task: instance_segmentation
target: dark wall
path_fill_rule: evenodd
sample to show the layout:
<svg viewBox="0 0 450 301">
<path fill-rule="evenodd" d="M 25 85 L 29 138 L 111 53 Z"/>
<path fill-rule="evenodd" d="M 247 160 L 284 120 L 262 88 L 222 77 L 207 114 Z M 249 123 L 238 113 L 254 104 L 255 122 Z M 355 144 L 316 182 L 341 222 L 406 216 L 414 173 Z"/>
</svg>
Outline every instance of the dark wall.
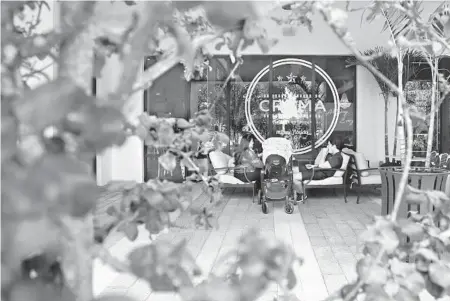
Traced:
<svg viewBox="0 0 450 301">
<path fill-rule="evenodd" d="M 184 79 L 184 67 L 180 64 L 169 71 L 154 82 L 151 88 L 145 91 L 144 96 L 144 110 L 151 115 L 155 115 L 159 117 L 172 117 L 188 119 L 190 114 L 189 103 L 190 84 Z M 168 172 L 162 169 L 158 162 L 159 156 L 164 153 L 164 149 L 159 149 L 144 147 L 144 181 L 151 179 L 158 178 L 165 179 L 176 182 L 181 182 L 183 179 L 181 169 L 179 164 L 174 172 Z M 156 62 L 153 58 L 146 59 L 145 70 Z"/>
</svg>

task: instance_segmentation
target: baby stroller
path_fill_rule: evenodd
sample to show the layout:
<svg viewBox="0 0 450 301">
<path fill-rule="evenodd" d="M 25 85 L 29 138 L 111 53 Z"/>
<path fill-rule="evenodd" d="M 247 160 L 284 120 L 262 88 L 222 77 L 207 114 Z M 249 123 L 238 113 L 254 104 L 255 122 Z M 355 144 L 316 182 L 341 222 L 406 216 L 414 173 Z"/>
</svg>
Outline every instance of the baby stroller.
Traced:
<svg viewBox="0 0 450 301">
<path fill-rule="evenodd" d="M 270 200 L 285 200 L 285 211 L 288 215 L 293 213 L 296 200 L 293 187 L 292 148 L 290 141 L 284 138 L 267 138 L 262 144 L 263 150 L 263 158 L 264 168 L 261 173 L 261 189 L 259 192 L 259 204 L 260 202 L 264 214 L 268 214 L 268 207 L 267 202 Z"/>
</svg>

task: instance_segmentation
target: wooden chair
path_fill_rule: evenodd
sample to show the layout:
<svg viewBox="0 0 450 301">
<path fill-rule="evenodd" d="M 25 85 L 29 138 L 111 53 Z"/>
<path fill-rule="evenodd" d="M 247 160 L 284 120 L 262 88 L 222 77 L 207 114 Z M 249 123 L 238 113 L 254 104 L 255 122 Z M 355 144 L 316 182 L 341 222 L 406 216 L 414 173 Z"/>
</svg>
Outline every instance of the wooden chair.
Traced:
<svg viewBox="0 0 450 301">
<path fill-rule="evenodd" d="M 212 171 L 217 177 L 219 181 L 222 188 L 252 188 L 252 202 L 254 203 L 255 199 L 255 195 L 258 194 L 256 181 L 250 181 L 247 177 L 247 167 L 233 167 L 228 165 L 232 157 L 220 151 L 213 151 L 209 153 L 209 159 L 211 164 L 213 168 Z M 248 182 L 244 182 L 234 176 L 234 171 L 236 170 L 241 171 L 244 175 Z"/>
<path fill-rule="evenodd" d="M 359 204 L 361 190 L 368 188 L 380 188 L 382 183 L 380 173 L 378 168 L 370 168 L 368 162 L 362 153 L 354 152 L 349 152 L 350 158 L 349 168 L 350 178 L 350 189 L 354 189 L 357 193 L 357 204 Z"/>
</svg>

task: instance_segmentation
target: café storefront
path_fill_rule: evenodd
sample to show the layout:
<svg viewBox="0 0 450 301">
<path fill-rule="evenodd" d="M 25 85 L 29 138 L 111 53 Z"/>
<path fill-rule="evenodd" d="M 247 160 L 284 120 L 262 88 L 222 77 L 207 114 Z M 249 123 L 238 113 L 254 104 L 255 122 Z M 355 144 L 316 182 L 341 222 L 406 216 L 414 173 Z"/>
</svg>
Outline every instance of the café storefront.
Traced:
<svg viewBox="0 0 450 301">
<path fill-rule="evenodd" d="M 189 83 L 184 80 L 182 65 L 177 67 L 160 79 L 146 92 L 144 109 L 151 114 L 183 118 L 191 118 L 198 110 L 209 109 L 213 117 L 213 129 L 227 134 L 231 138 L 227 151 L 231 153 L 244 131 L 251 130 L 260 141 L 275 135 L 284 136 L 292 142 L 296 156 L 313 156 L 318 148 L 324 145 L 332 135 L 338 135 L 343 138 L 347 147 L 356 148 L 355 124 L 356 110 L 356 67 L 347 67 L 347 56 L 274 56 L 250 55 L 243 57 L 242 64 L 233 63 L 228 56 L 217 56 L 210 60 L 205 72 Z M 145 179 L 161 176 L 175 180 L 182 178 L 183 172 L 181 167 L 172 173 L 166 173 L 157 165 L 158 150 L 145 148 Z M 152 58 L 148 58 L 146 67 L 152 65 Z M 233 69 L 235 76 L 228 78 Z"/>
<path fill-rule="evenodd" d="M 213 117 L 212 129 L 225 133 L 231 138 L 227 150 L 230 154 L 244 131 L 252 131 L 260 141 L 275 135 L 286 137 L 291 141 L 297 157 L 314 157 L 318 150 L 334 135 L 342 138 L 346 147 L 359 151 L 357 138 L 362 139 L 363 146 L 367 149 L 368 143 L 383 143 L 383 104 L 377 99 L 378 112 L 373 112 L 364 90 L 357 93 L 358 84 L 366 85 L 357 79 L 357 68 L 348 64 L 349 56 L 316 56 L 244 55 L 241 65 L 231 61 L 230 57 L 217 55 L 212 58 L 201 74 L 188 83 L 185 79 L 183 66 L 177 66 L 155 82 L 151 89 L 144 92 L 144 110 L 151 114 L 188 119 L 200 110 L 208 109 Z M 429 72 L 425 66 L 405 87 L 405 94 L 410 105 L 416 105 L 419 110 L 427 110 L 430 90 Z M 184 177 L 184 170 L 180 165 L 173 173 L 162 170 L 157 161 L 161 151 L 144 147 L 144 179 L 162 177 L 178 181 Z M 448 137 L 445 133 L 449 126 L 448 107 L 449 100 L 445 100 L 436 118 L 435 142 L 434 149 L 442 150 L 448 147 Z M 419 156 L 423 155 L 423 141 L 425 124 L 415 121 L 415 153 Z M 357 116 L 369 116 L 374 114 L 371 126 L 366 120 L 359 120 L 360 127 L 357 134 Z M 149 68 L 154 62 L 154 58 L 147 58 L 145 66 Z M 443 68 L 450 63 L 449 58 L 440 61 Z M 371 136 L 374 125 L 377 129 L 379 137 Z M 391 120 L 395 111 L 391 106 Z M 376 159 L 383 160 L 383 154 Z M 357 107 L 363 103 L 364 107 Z"/>
</svg>

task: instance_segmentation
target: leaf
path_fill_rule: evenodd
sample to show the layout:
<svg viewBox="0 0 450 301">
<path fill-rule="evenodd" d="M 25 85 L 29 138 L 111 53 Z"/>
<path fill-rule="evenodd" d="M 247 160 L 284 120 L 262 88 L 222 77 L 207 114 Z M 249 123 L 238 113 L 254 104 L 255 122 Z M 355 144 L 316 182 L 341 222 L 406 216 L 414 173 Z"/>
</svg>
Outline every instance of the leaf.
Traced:
<svg viewBox="0 0 450 301">
<path fill-rule="evenodd" d="M 221 134 L 220 132 L 216 134 L 216 139 L 223 144 L 228 144 L 230 140 L 228 136 L 226 134 L 222 133 Z"/>
<path fill-rule="evenodd" d="M 158 160 L 158 161 L 165 170 L 172 171 L 176 168 L 177 164 L 177 160 L 176 156 L 169 152 L 166 152 L 166 153 L 159 157 Z"/>
<path fill-rule="evenodd" d="M 73 191 L 71 195 L 72 200 L 69 204 L 69 208 L 68 213 L 75 217 L 82 217 L 92 210 L 101 194 L 101 188 L 97 186 L 95 182 L 91 179 L 86 179 L 83 181 L 77 181 L 73 180 Z"/>
<path fill-rule="evenodd" d="M 399 245 L 399 239 L 393 228 L 394 224 L 384 219 L 381 219 L 376 221 L 375 225 L 370 227 L 366 231 L 361 237 L 365 241 L 371 243 L 380 244 L 385 250 L 388 254 L 392 254 L 396 250 Z"/>
<path fill-rule="evenodd" d="M 94 59 L 93 70 L 93 75 L 96 79 L 100 79 L 102 75 L 102 71 L 104 67 L 106 62 L 106 58 L 105 55 L 97 54 L 99 55 L 95 55 Z"/>
<path fill-rule="evenodd" d="M 164 197 L 160 192 L 155 190 L 152 188 L 146 188 L 142 191 L 141 195 L 148 203 L 149 205 L 154 206 L 158 206 L 165 201 Z"/>
<path fill-rule="evenodd" d="M 422 225 L 418 223 L 414 222 L 412 222 L 409 220 L 401 220 L 400 222 L 399 220 L 399 225 L 401 232 L 409 237 L 413 240 L 418 240 L 422 238 L 425 233 L 425 232 Z"/>
<path fill-rule="evenodd" d="M 62 286 L 55 283 L 51 283 L 43 281 L 42 279 L 37 278 L 35 279 L 30 279 L 18 281 L 14 285 L 9 293 L 8 300 L 15 301 L 15 300 L 46 301 L 53 300 L 76 301 L 76 296 L 66 285 Z"/>
<path fill-rule="evenodd" d="M 386 269 L 375 263 L 373 258 L 367 256 L 360 260 L 359 260 L 356 267 L 357 273 L 361 279 L 362 278 L 368 284 L 380 285 L 386 283 L 388 279 L 388 273 Z"/>
<path fill-rule="evenodd" d="M 214 26 L 219 27 L 223 29 L 231 29 L 235 28 L 239 25 L 245 20 L 250 18 L 257 19 L 258 15 L 258 11 L 253 1 L 239 1 L 235 2 L 219 1 L 203 1 L 203 9 L 204 9 L 209 22 Z"/>
<path fill-rule="evenodd" d="M 417 294 L 414 294 L 406 288 L 401 287 L 400 286 L 399 291 L 395 296 L 395 300 L 402 301 L 419 301 L 420 299 Z"/>
<path fill-rule="evenodd" d="M 297 279 L 295 274 L 292 268 L 291 267 L 288 271 L 287 278 L 287 287 L 290 291 L 291 290 L 295 287 L 297 283 Z"/>
<path fill-rule="evenodd" d="M 170 242 L 160 241 L 155 241 L 150 245 L 138 248 L 132 251 L 129 257 L 131 264 L 131 269 L 134 274 L 149 281 L 153 291 L 173 291 L 181 287 L 192 286 L 191 276 L 197 268 L 195 264 L 191 263 L 195 260 L 190 256 L 186 256 L 186 248 L 184 244 L 179 244 L 173 247 Z"/>
<path fill-rule="evenodd" d="M 126 5 L 131 6 L 136 5 L 136 1 L 132 1 L 126 0 L 124 1 Z"/>
<path fill-rule="evenodd" d="M 430 262 L 435 262 L 439 261 L 439 259 L 435 252 L 430 249 L 426 248 L 421 248 L 415 252 L 416 256 L 419 256 Z"/>
<path fill-rule="evenodd" d="M 223 40 L 221 41 L 220 41 L 215 45 L 215 49 L 218 51 L 220 51 L 223 46 L 225 46 L 225 41 Z"/>
<path fill-rule="evenodd" d="M 441 263 L 432 263 L 429 265 L 428 274 L 429 276 L 431 281 L 436 284 L 445 289 L 449 289 L 450 287 L 450 268 Z"/>
<path fill-rule="evenodd" d="M 127 137 L 125 131 L 125 117 L 121 111 L 111 106 L 104 106 L 100 107 L 93 104 L 76 113 L 70 114 L 66 120 L 65 123 L 67 129 L 76 133 L 79 133 L 81 139 L 87 149 L 91 151 L 101 152 L 106 148 L 115 145 L 119 146 L 123 144 Z"/>
<path fill-rule="evenodd" d="M 407 203 L 411 204 L 416 205 L 426 204 L 428 201 L 426 197 L 423 192 L 420 191 L 418 194 L 418 192 L 408 191 L 405 195 L 405 199 Z"/>
<path fill-rule="evenodd" d="M 404 287 L 414 294 L 417 295 L 424 289 L 425 289 L 425 280 L 422 274 L 416 271 L 415 271 L 408 274 L 404 275 L 404 278 L 402 278 L 398 279 L 398 283 L 402 286 Z"/>
<path fill-rule="evenodd" d="M 84 90 L 76 85 L 68 77 L 58 77 L 56 80 L 32 90 L 25 92 L 23 97 L 14 103 L 14 110 L 17 116 L 22 123 L 31 126 L 37 132 L 42 130 L 46 127 L 50 125 L 56 124 L 64 118 L 69 113 L 80 108 L 85 104 L 95 103 L 95 99 L 87 95 Z"/>
<path fill-rule="evenodd" d="M 432 205 L 438 208 L 440 208 L 445 204 L 449 202 L 450 202 L 450 198 L 443 191 L 439 191 L 433 190 L 435 191 L 427 191 L 425 192 L 427 195 Z"/>
<path fill-rule="evenodd" d="M 157 234 L 161 232 L 164 228 L 165 225 L 162 222 L 160 216 L 160 211 L 153 209 L 148 212 L 147 219 L 145 226 L 147 230 L 148 230 L 150 234 Z"/>
<path fill-rule="evenodd" d="M 26 193 L 33 197 L 36 202 L 58 211 L 76 215 L 82 215 L 91 209 L 94 205 L 101 192 L 92 178 L 89 166 L 84 164 L 80 164 L 79 160 L 73 157 L 66 155 L 46 155 L 28 171 L 26 182 L 28 183 Z"/>
<path fill-rule="evenodd" d="M 130 190 L 137 186 L 138 183 L 135 181 L 127 181 L 119 180 L 115 180 L 107 183 L 104 187 L 107 191 L 112 192 L 120 191 L 125 190 Z"/>
<path fill-rule="evenodd" d="M 137 238 L 139 233 L 138 228 L 136 223 L 131 222 L 126 224 L 121 228 L 119 228 L 119 231 L 125 232 L 124 233 L 129 240 L 133 241 Z"/>
<path fill-rule="evenodd" d="M 426 282 L 426 289 L 430 295 L 436 298 L 442 297 L 441 296 L 444 290 L 441 286 L 435 283 L 429 279 L 427 279 Z"/>
<path fill-rule="evenodd" d="M 200 301 L 204 300 L 213 301 L 240 301 L 238 290 L 234 289 L 227 283 L 218 279 L 214 279 L 207 282 L 202 283 L 196 287 L 190 288 L 183 288 L 180 292 L 182 299 L 186 301 Z"/>
<path fill-rule="evenodd" d="M 177 120 L 176 126 L 178 127 L 178 128 L 183 130 L 193 127 L 193 124 L 192 124 L 184 119 L 180 118 L 178 119 Z"/>
<path fill-rule="evenodd" d="M 390 262 L 390 268 L 393 274 L 397 276 L 404 276 L 412 273 L 415 272 L 415 267 L 413 263 L 408 263 L 400 261 L 398 258 L 394 257 Z"/>
<path fill-rule="evenodd" d="M 161 147 L 162 146 L 170 146 L 173 142 L 175 137 L 173 127 L 173 125 L 166 121 L 162 121 L 164 122 L 161 122 L 158 128 L 158 141 Z"/>
<path fill-rule="evenodd" d="M 32 256 L 49 252 L 53 254 L 59 254 L 61 251 L 61 236 L 60 229 L 46 217 L 42 216 L 34 219 L 20 220 L 11 220 L 3 218 L 2 221 L 2 245 L 6 245 L 9 247 L 2 249 L 2 262 L 7 263 L 9 267 L 16 268 L 20 267 L 21 261 Z"/>
<path fill-rule="evenodd" d="M 368 301 L 393 301 L 393 300 L 385 291 L 382 285 L 383 284 L 379 284 L 373 285 L 375 284 L 368 284 L 370 285 L 366 285 L 364 289 L 366 296 L 365 300 Z"/>
</svg>

